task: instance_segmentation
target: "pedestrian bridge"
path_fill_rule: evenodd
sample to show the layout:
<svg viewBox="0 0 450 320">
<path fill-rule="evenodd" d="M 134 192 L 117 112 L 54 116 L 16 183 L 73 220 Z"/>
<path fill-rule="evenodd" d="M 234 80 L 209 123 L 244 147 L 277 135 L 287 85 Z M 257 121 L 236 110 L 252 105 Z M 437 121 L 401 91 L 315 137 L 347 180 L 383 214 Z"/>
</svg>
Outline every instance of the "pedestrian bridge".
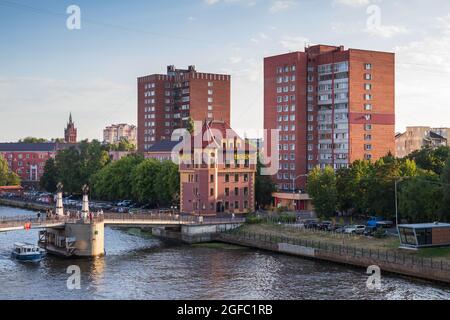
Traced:
<svg viewBox="0 0 450 320">
<path fill-rule="evenodd" d="M 24 216 L 8 218 L 0 218 L 0 232 L 6 232 L 22 230 L 52 228 L 63 227 L 67 224 L 96 224 L 101 223 L 106 226 L 129 227 L 153 227 L 157 228 L 176 227 L 180 227 L 184 225 L 202 225 L 206 226 L 211 225 L 237 223 L 237 224 L 246 222 L 244 218 L 221 218 L 209 217 L 187 216 L 172 214 L 161 214 L 157 213 L 143 214 L 122 214 L 109 213 L 101 215 L 95 216 L 91 219 L 78 219 L 74 217 L 70 217 L 64 216 L 46 219 L 39 219 L 35 217 L 28 217 Z"/>
</svg>

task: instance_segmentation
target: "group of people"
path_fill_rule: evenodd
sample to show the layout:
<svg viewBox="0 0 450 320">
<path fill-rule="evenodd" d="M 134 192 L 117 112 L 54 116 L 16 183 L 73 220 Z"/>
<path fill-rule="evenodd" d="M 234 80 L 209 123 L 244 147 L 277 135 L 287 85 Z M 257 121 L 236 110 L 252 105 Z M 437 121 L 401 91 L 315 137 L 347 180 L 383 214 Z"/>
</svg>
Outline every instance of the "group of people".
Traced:
<svg viewBox="0 0 450 320">
<path fill-rule="evenodd" d="M 39 211 L 37 215 L 38 222 L 41 222 L 43 220 L 57 220 L 60 218 L 59 217 L 53 210 L 49 209 L 45 211 L 45 216 Z M 82 212 L 78 211 L 74 212 L 67 211 L 66 213 L 65 211 L 65 216 L 70 218 L 71 219 L 81 219 L 84 217 L 83 216 Z M 101 211 L 93 212 L 89 212 L 88 216 L 90 221 L 97 218 L 102 217 L 103 217 L 104 213 L 103 210 L 99 210 Z"/>
</svg>

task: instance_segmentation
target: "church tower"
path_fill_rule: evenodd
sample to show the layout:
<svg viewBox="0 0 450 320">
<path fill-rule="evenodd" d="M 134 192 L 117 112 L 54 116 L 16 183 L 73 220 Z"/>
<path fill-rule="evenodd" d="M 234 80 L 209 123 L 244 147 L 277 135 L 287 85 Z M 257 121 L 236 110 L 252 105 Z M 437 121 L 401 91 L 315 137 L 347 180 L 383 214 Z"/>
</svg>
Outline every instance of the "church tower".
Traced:
<svg viewBox="0 0 450 320">
<path fill-rule="evenodd" d="M 76 143 L 77 141 L 77 130 L 72 120 L 72 116 L 70 112 L 70 114 L 69 121 L 65 130 L 65 143 Z"/>
</svg>

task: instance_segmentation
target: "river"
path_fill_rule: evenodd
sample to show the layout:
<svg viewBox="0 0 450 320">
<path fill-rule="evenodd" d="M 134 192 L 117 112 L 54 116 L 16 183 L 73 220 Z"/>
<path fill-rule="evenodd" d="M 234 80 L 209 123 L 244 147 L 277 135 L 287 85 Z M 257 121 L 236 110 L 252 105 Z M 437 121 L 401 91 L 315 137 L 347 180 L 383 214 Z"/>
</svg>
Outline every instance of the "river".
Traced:
<svg viewBox="0 0 450 320">
<path fill-rule="evenodd" d="M 192 246 L 158 240 L 136 230 L 121 230 L 106 228 L 105 233 L 106 257 L 85 260 L 81 259 L 69 260 L 48 256 L 38 265 L 20 263 L 10 258 L 10 252 L 14 242 L 25 242 L 36 243 L 38 239 L 38 231 L 22 231 L 6 233 L 0 233 L 0 299 L 56 299 L 60 300 L 101 299 L 186 299 L 190 300 L 205 299 L 349 299 L 395 300 L 402 299 L 450 299 L 450 288 L 433 283 L 390 275 L 382 275 L 381 290 L 369 290 L 366 286 L 367 276 L 365 270 L 338 265 L 232 246 L 215 247 L 206 245 Z M 81 289 L 67 290 L 67 268 L 72 265 L 78 265 L 81 270 Z M 0 216 L 34 215 L 35 213 L 26 210 L 0 207 Z"/>
</svg>

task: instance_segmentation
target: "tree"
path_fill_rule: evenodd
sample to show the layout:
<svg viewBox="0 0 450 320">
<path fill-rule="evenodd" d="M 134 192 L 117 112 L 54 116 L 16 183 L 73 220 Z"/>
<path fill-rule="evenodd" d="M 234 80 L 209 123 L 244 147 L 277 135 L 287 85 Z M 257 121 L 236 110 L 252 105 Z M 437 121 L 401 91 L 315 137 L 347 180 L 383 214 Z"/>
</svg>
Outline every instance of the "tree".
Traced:
<svg viewBox="0 0 450 320">
<path fill-rule="evenodd" d="M 435 173 L 422 171 L 419 176 L 406 180 L 399 185 L 399 215 L 402 219 L 406 219 L 411 223 L 420 223 L 436 221 L 440 220 L 440 211 L 442 195 L 442 189 L 439 183 L 439 178 Z"/>
<path fill-rule="evenodd" d="M 133 175 L 136 168 L 145 159 L 140 155 L 130 155 L 107 165 L 91 177 L 90 182 L 94 196 L 100 199 L 106 200 L 131 199 L 135 199 L 133 196 L 133 190 L 134 186 Z"/>
<path fill-rule="evenodd" d="M 276 190 L 275 184 L 270 176 L 260 174 L 263 166 L 258 155 L 257 165 L 257 169 L 255 181 L 255 194 L 256 208 L 260 207 L 263 208 L 271 204 L 272 202 L 272 195 Z"/>
<path fill-rule="evenodd" d="M 447 160 L 441 176 L 442 190 L 443 190 L 442 195 L 443 195 L 442 200 L 442 215 L 448 222 L 450 219 L 450 156 Z"/>
<path fill-rule="evenodd" d="M 187 119 L 187 123 L 186 130 L 192 135 L 194 133 L 195 127 L 195 123 L 194 121 L 190 116 L 188 120 Z"/>
<path fill-rule="evenodd" d="M 21 184 L 20 178 L 17 174 L 11 171 L 7 162 L 0 154 L 0 186 L 17 186 Z"/>
<path fill-rule="evenodd" d="M 109 145 L 108 148 L 109 150 L 114 151 L 120 151 L 124 152 L 129 151 L 129 152 L 134 151 L 136 151 L 136 145 L 128 141 L 129 140 L 125 138 L 121 140 L 118 143 Z"/>
<path fill-rule="evenodd" d="M 444 146 L 439 147 L 435 149 L 427 146 L 419 150 L 416 150 L 406 157 L 407 159 L 414 160 L 419 168 L 429 171 L 432 171 L 439 175 L 441 174 L 445 166 L 446 161 L 450 154 L 450 147 Z"/>
<path fill-rule="evenodd" d="M 49 142 L 46 139 L 42 138 L 31 137 L 27 137 L 18 141 L 20 142 L 18 143 L 42 143 Z"/>
<path fill-rule="evenodd" d="M 133 170 L 132 179 L 133 194 L 135 199 L 143 203 L 149 203 L 155 205 L 157 204 L 158 195 L 156 192 L 156 178 L 158 173 L 161 169 L 161 163 L 155 159 L 147 159 L 142 162 Z"/>
<path fill-rule="evenodd" d="M 180 185 L 180 177 L 178 167 L 179 166 L 171 161 L 165 161 L 160 164 L 160 168 L 156 175 L 154 187 L 154 190 L 157 196 L 157 201 L 160 206 L 169 206 L 174 204 L 179 201 Z"/>
<path fill-rule="evenodd" d="M 313 199 L 313 204 L 318 215 L 322 217 L 329 217 L 333 216 L 337 208 L 338 201 L 337 198 L 336 175 L 334 169 L 330 166 L 328 166 L 323 170 L 317 167 L 311 171 L 308 178 L 308 182 L 307 187 L 308 193 Z"/>
<path fill-rule="evenodd" d="M 40 186 L 42 189 L 47 191 L 53 193 L 56 191 L 58 182 L 58 172 L 56 166 L 55 159 L 51 158 L 46 161 L 44 168 L 44 173 L 40 180 Z"/>
</svg>

